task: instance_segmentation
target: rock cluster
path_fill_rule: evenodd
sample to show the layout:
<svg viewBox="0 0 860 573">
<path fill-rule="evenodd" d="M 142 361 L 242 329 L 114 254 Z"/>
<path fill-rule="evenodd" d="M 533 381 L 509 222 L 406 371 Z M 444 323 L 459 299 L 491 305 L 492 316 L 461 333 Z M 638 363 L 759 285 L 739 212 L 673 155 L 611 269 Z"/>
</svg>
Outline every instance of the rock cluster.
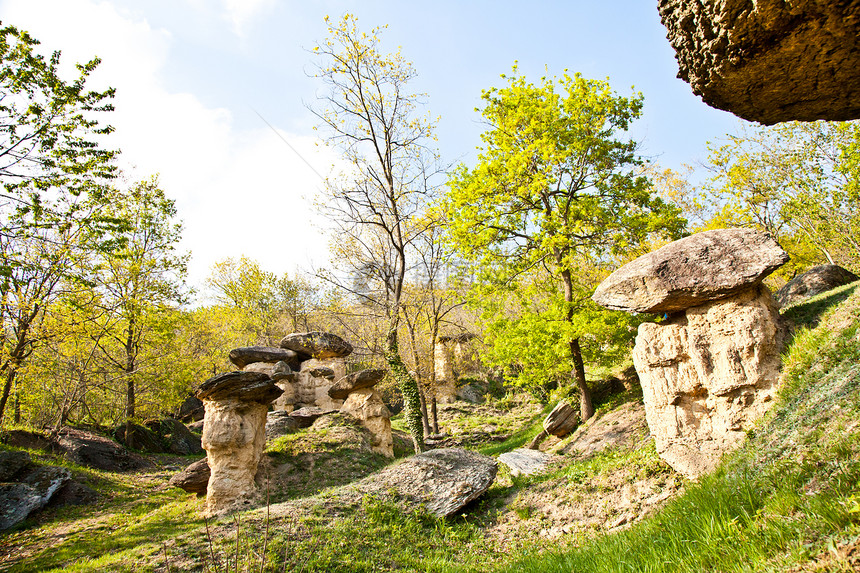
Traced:
<svg viewBox="0 0 860 573">
<path fill-rule="evenodd" d="M 207 452 L 208 465 L 211 472 L 207 486 L 206 515 L 216 515 L 227 513 L 250 506 L 256 502 L 257 492 L 254 480 L 266 440 L 265 428 L 269 404 L 283 393 L 267 374 L 256 372 L 231 372 L 211 378 L 202 384 L 196 394 L 205 404 L 205 413 L 202 443 Z"/>
<path fill-rule="evenodd" d="M 679 64 L 679 77 L 689 83 L 695 93 L 711 106 L 729 111 L 745 119 L 770 124 L 790 120 L 846 120 L 860 118 L 860 3 L 855 1 L 797 0 L 790 2 L 779 0 L 737 0 L 733 1 L 659 0 L 659 12 Z"/>
<path fill-rule="evenodd" d="M 640 324 L 632 357 L 643 389 L 647 421 L 659 454 L 676 470 L 693 479 L 714 468 L 722 453 L 740 443 L 749 427 L 771 406 L 778 380 L 785 331 L 772 295 L 760 281 L 788 258 L 769 237 L 749 230 L 729 229 L 705 232 L 674 242 L 619 269 L 599 286 L 593 298 L 605 306 L 639 312 L 674 312 L 665 322 Z"/>
</svg>

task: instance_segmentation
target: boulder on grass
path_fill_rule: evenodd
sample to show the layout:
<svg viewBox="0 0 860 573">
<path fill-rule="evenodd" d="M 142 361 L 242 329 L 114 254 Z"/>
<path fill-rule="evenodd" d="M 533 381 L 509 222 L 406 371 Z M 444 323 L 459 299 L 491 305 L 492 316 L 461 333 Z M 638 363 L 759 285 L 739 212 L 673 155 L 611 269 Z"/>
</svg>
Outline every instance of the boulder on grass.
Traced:
<svg viewBox="0 0 860 573">
<path fill-rule="evenodd" d="M 119 443 L 133 450 L 148 453 L 164 453 L 166 450 L 157 434 L 149 428 L 134 423 L 129 421 L 115 428 L 112 433 Z"/>
<path fill-rule="evenodd" d="M 542 425 L 547 434 L 561 438 L 567 435 L 577 427 L 579 422 L 579 413 L 566 402 L 562 399 L 544 420 Z"/>
<path fill-rule="evenodd" d="M 65 452 L 64 457 L 72 462 L 92 468 L 110 471 L 126 471 L 140 468 L 146 465 L 143 459 L 129 452 L 112 440 L 94 433 L 82 430 L 70 428 L 62 428 L 59 432 L 57 442 Z"/>
<path fill-rule="evenodd" d="M 475 452 L 457 448 L 442 448 L 415 455 L 398 464 L 390 466 L 356 484 L 358 490 L 363 493 L 383 496 L 394 495 L 408 507 L 423 508 L 440 517 L 450 517 L 488 490 L 495 478 L 499 464 L 494 458 Z"/>
<path fill-rule="evenodd" d="M 204 458 L 191 464 L 179 473 L 174 475 L 169 481 L 169 485 L 177 487 L 186 491 L 192 493 L 202 496 L 206 494 L 209 479 L 211 474 L 207 458 Z"/>
<path fill-rule="evenodd" d="M 177 420 L 169 417 L 165 417 L 157 420 L 149 420 L 144 424 L 158 435 L 165 451 L 179 455 L 196 455 L 203 452 L 200 437 L 194 435 L 184 424 Z"/>
<path fill-rule="evenodd" d="M 14 481 L 15 476 L 25 468 L 31 466 L 31 459 L 28 453 L 21 451 L 0 451 L 0 483 L 5 482 L 10 482 Z"/>
<path fill-rule="evenodd" d="M 780 308 L 793 304 L 838 287 L 860 280 L 858 276 L 843 267 L 836 265 L 820 265 L 813 268 L 793 279 L 775 293 L 774 297 Z"/>
<path fill-rule="evenodd" d="M 295 432 L 299 427 L 298 421 L 287 412 L 283 410 L 275 410 L 267 413 L 266 428 L 266 439 L 271 440 L 280 436 Z"/>
<path fill-rule="evenodd" d="M 544 471 L 551 461 L 557 457 L 547 453 L 532 449 L 524 448 L 519 448 L 512 451 L 501 454 L 498 459 L 502 463 L 508 467 L 512 476 L 527 475 L 532 475 Z"/>
</svg>

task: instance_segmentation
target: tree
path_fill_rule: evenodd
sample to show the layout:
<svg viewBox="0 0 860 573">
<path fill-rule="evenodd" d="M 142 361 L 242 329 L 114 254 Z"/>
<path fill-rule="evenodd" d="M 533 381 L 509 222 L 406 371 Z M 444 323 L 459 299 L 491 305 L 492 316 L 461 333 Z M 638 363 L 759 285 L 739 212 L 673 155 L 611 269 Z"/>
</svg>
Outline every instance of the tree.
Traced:
<svg viewBox="0 0 860 573">
<path fill-rule="evenodd" d="M 132 419 L 136 414 L 138 386 L 143 380 L 141 359 L 145 352 L 157 346 L 155 341 L 170 333 L 170 328 L 163 328 L 169 314 L 185 301 L 184 278 L 189 255 L 177 253 L 176 249 L 181 236 L 181 223 L 175 221 L 176 213 L 175 203 L 159 188 L 157 178 L 139 182 L 126 192 L 116 194 L 110 208 L 111 215 L 129 223 L 128 229 L 114 237 L 119 246 L 101 258 L 98 275 L 98 291 L 93 304 L 104 311 L 100 323 L 101 328 L 93 335 L 105 361 L 113 368 L 122 373 L 126 394 L 125 416 Z M 150 362 L 159 359 L 150 352 L 148 358 Z"/>
<path fill-rule="evenodd" d="M 769 233 L 792 255 L 791 263 L 779 271 L 784 274 L 795 273 L 812 264 L 825 261 L 850 266 L 860 264 L 860 242 L 857 238 L 860 208 L 858 153 L 860 146 L 860 125 L 856 122 L 789 122 L 770 127 L 746 127 L 719 146 L 712 146 L 708 166 L 713 175 L 703 193 L 715 207 L 711 226 L 735 226 L 754 227 Z"/>
<path fill-rule="evenodd" d="M 410 252 L 416 237 L 423 231 L 417 222 L 433 189 L 431 182 L 435 173 L 436 155 L 427 147 L 433 138 L 434 123 L 427 117 L 417 114 L 422 96 L 408 92 L 408 84 L 416 75 L 414 68 L 399 52 L 384 54 L 378 49 L 380 28 L 373 29 L 369 34 L 359 32 L 355 17 L 348 14 L 335 23 L 327 19 L 328 39 L 313 50 L 323 61 L 316 73 L 328 90 L 321 99 L 323 107 L 315 112 L 327 134 L 328 143 L 338 148 L 350 166 L 350 172 L 326 181 L 326 197 L 323 210 L 337 227 L 337 242 L 345 246 L 352 257 L 335 259 L 352 277 L 377 279 L 381 285 L 380 291 L 359 293 L 345 277 L 329 277 L 364 301 L 378 305 L 388 321 L 385 349 L 387 363 L 403 394 L 407 423 L 417 452 L 423 449 L 423 436 L 417 384 L 403 363 L 398 345 L 398 329 L 405 278 L 410 266 Z"/>
<path fill-rule="evenodd" d="M 78 263 L 86 251 L 110 250 L 112 243 L 104 240 L 103 233 L 123 227 L 123 221 L 104 215 L 105 199 L 116 168 L 110 163 L 117 152 L 102 148 L 99 137 L 112 131 L 111 126 L 101 126 L 93 116 L 111 109 L 112 88 L 99 93 L 85 89 L 87 78 L 100 62 L 97 58 L 78 66 L 79 77 L 70 83 L 58 75 L 60 52 L 55 52 L 48 60 L 33 51 L 39 42 L 13 26 L 0 28 L 0 206 L 0 292 L 2 329 L 0 351 L 0 370 L 4 379 L 0 403 L 1 421 L 19 369 L 43 337 L 36 329 L 46 309 L 62 289 L 74 289 L 83 280 L 75 273 L 82 268 Z"/>
<path fill-rule="evenodd" d="M 545 289 L 543 308 L 520 308 L 533 317 L 549 311 L 557 344 L 520 346 L 521 354 L 555 348 L 553 362 L 564 364 L 572 371 L 580 394 L 582 420 L 590 418 L 594 411 L 585 373 L 581 340 L 589 334 L 591 321 L 580 320 L 581 312 L 592 312 L 587 296 L 594 285 L 591 270 L 607 262 L 609 256 L 623 253 L 653 232 L 678 234 L 684 225 L 676 210 L 650 194 L 650 182 L 640 174 L 642 161 L 636 154 L 636 142 L 618 138 L 641 113 L 642 95 L 622 97 L 613 93 L 608 83 L 565 74 L 558 80 L 544 78 L 538 85 L 527 82 L 514 66 L 513 75 L 504 77 L 507 87 L 484 90 L 482 115 L 489 128 L 482 136 L 483 145 L 475 168 L 459 167 L 451 177 L 445 206 L 452 240 L 477 269 L 481 291 L 511 292 L 522 277 L 544 273 L 555 280 L 560 297 Z M 510 327 L 521 332 L 521 322 L 508 322 Z M 546 327 L 532 331 L 547 333 Z"/>
</svg>

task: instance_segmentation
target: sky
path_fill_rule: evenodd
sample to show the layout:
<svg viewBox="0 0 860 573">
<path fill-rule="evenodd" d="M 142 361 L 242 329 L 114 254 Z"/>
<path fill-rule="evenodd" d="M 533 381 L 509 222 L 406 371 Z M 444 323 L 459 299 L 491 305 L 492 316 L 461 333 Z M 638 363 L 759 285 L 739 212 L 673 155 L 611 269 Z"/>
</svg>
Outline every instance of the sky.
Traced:
<svg viewBox="0 0 860 573">
<path fill-rule="evenodd" d="M 73 64 L 99 56 L 102 62 L 87 85 L 92 89 L 116 88 L 117 93 L 108 122 L 117 129 L 110 137 L 113 146 L 122 150 L 120 163 L 132 181 L 158 174 L 161 186 L 175 202 L 184 227 L 181 247 L 191 253 L 188 282 L 201 288 L 215 261 L 246 255 L 270 272 L 294 274 L 329 264 L 327 224 L 312 207 L 325 177 L 339 161 L 336 153 L 318 141 L 310 109 L 323 87 L 313 75 L 312 47 L 326 38 L 325 17 L 354 13 L 362 30 L 388 25 L 381 33 L 381 49 L 394 52 L 398 47 L 419 72 L 412 89 L 427 94 L 426 109 L 439 118 L 438 147 L 444 162 L 474 164 L 483 128 L 478 111 L 482 89 L 504 85 L 500 77 L 515 64 L 530 81 L 577 71 L 587 78 L 607 79 L 620 95 L 642 92 L 646 101 L 642 117 L 630 129 L 644 156 L 674 170 L 707 159 L 707 144 L 737 131 L 742 122 L 730 114 L 706 106 L 677 75 L 677 64 L 657 12 L 656 0 L 479 1 L 287 0 L 0 0 L 0 21 L 26 30 L 41 41 L 44 54 L 61 49 L 66 78 L 74 77 Z"/>
</svg>

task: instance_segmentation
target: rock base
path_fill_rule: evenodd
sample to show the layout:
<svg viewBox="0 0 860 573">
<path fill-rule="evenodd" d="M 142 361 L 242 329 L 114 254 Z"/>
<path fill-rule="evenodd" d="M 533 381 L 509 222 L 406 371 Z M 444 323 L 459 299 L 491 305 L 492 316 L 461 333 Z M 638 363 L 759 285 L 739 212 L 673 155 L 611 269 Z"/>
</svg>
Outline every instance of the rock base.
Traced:
<svg viewBox="0 0 860 573">
<path fill-rule="evenodd" d="M 695 478 L 713 469 L 723 453 L 739 445 L 754 422 L 770 408 L 777 389 L 785 332 L 773 297 L 767 287 L 757 286 L 731 297 L 688 309 L 667 323 L 644 323 L 639 328 L 633 357 L 643 390 L 647 421 L 660 456 L 676 470 L 690 478 Z"/>
</svg>

